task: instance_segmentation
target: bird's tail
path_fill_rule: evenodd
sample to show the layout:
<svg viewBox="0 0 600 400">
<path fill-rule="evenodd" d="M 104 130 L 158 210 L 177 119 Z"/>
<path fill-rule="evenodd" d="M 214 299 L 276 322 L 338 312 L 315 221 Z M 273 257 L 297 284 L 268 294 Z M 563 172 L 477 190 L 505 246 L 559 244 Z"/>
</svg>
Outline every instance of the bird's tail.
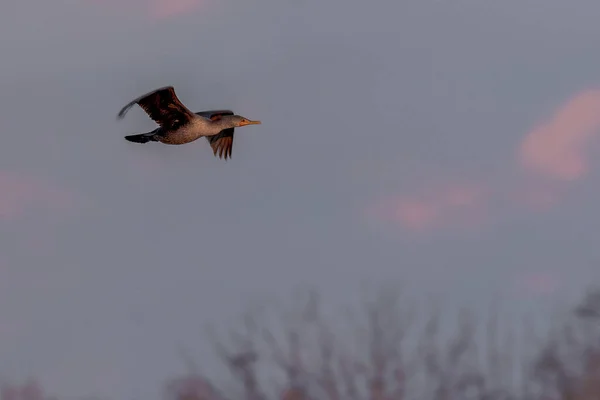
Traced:
<svg viewBox="0 0 600 400">
<path fill-rule="evenodd" d="M 138 143 L 146 143 L 150 141 L 157 141 L 155 137 L 155 132 L 151 132 L 147 133 L 137 134 L 126 136 L 125 135 L 125 139 L 131 142 Z"/>
</svg>

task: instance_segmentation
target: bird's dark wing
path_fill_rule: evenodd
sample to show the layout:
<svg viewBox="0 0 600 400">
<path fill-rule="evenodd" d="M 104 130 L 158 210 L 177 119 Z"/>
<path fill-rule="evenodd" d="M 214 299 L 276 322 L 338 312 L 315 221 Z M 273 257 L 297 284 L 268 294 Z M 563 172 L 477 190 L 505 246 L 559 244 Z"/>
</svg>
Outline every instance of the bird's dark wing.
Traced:
<svg viewBox="0 0 600 400">
<path fill-rule="evenodd" d="M 219 134 L 212 136 L 206 136 L 213 150 L 214 155 L 219 157 L 221 159 L 224 155 L 224 159 L 231 158 L 232 154 L 232 148 L 234 133 L 234 128 L 228 128 L 223 130 Z"/>
<path fill-rule="evenodd" d="M 234 128 L 229 128 L 222 130 L 219 134 L 212 136 L 206 136 L 213 150 L 214 155 L 217 156 L 218 151 L 218 158 L 231 158 L 234 133 Z M 234 115 L 233 111 L 229 110 L 208 110 L 206 111 L 197 112 L 196 114 L 215 121 L 224 115 Z"/>
<path fill-rule="evenodd" d="M 167 86 L 155 90 L 137 98 L 122 108 L 118 115 L 118 119 L 122 119 L 131 107 L 137 104 L 158 124 L 167 130 L 174 130 L 190 121 L 193 117 L 193 113 L 183 105 L 176 95 L 173 86 Z"/>
<path fill-rule="evenodd" d="M 234 115 L 233 111 L 229 110 L 209 110 L 205 111 L 197 112 L 196 114 L 209 119 L 216 119 L 221 116 L 224 115 Z"/>
</svg>

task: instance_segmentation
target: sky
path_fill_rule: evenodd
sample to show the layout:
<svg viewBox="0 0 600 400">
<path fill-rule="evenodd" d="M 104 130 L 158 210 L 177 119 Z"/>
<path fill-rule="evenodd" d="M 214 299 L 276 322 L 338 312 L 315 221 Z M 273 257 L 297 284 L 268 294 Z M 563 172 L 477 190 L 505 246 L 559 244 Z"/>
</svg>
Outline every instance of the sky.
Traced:
<svg viewBox="0 0 600 400">
<path fill-rule="evenodd" d="M 234 319 L 253 295 L 287 297 L 299 284 L 318 287 L 331 303 L 353 302 L 362 282 L 394 282 L 458 302 L 483 301 L 491 292 L 504 296 L 515 310 L 527 304 L 577 296 L 590 282 L 598 282 L 600 189 L 595 185 L 600 174 L 600 56 L 597 50 L 599 1 L 527 0 L 284 1 L 200 0 L 10 0 L 0 6 L 0 128 L 3 133 L 0 162 L 0 376 L 20 379 L 36 375 L 48 391 L 65 399 L 91 394 L 114 399 L 156 398 L 162 381 L 185 369 L 175 348 L 184 344 L 198 359 L 209 359 L 212 349 L 203 335 L 204 324 Z M 165 85 L 173 85 L 180 99 L 193 111 L 227 107 L 263 125 L 237 129 L 231 161 L 217 159 L 205 139 L 183 146 L 128 143 L 122 136 L 154 129 L 154 124 L 138 107 L 117 122 L 116 112 L 133 98 Z"/>
</svg>

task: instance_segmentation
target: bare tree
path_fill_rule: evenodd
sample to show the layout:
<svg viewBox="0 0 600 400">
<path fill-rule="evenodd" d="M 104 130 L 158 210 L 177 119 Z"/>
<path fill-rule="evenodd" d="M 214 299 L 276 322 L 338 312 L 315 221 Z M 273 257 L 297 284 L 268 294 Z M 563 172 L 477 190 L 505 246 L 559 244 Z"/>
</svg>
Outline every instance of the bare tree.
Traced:
<svg viewBox="0 0 600 400">
<path fill-rule="evenodd" d="M 243 381 L 247 399 L 272 399 L 389 400 L 431 399 L 438 400 L 471 399 L 516 399 L 515 381 L 510 377 L 519 358 L 510 354 L 514 349 L 512 336 L 498 334 L 498 316 L 491 312 L 486 332 L 479 332 L 476 317 L 466 310 L 461 310 L 454 320 L 454 330 L 447 332 L 442 329 L 443 315 L 435 310 L 425 318 L 396 290 L 385 290 L 365 299 L 362 313 L 348 313 L 342 322 L 323 312 L 317 292 L 309 291 L 293 305 L 278 313 L 279 327 L 267 324 L 265 318 L 246 318 L 243 329 L 229 333 L 236 345 L 225 345 L 222 340 L 215 343 L 219 353 L 233 372 L 240 369 L 244 372 L 235 374 Z M 279 371 L 280 381 L 273 383 L 270 391 L 258 370 Z M 252 354 L 251 360 L 246 361 L 247 354 Z"/>
<path fill-rule="evenodd" d="M 190 373 L 167 382 L 164 388 L 165 400 L 493 400 L 600 400 L 600 289 L 591 289 L 569 314 L 553 316 L 554 326 L 547 334 L 539 336 L 529 323 L 519 332 L 515 324 L 502 322 L 497 306 L 478 318 L 466 308 L 455 313 L 430 305 L 421 310 L 395 290 L 384 290 L 366 297 L 358 311 L 334 312 L 325 310 L 316 291 L 306 291 L 288 307 L 260 307 L 245 314 L 239 329 L 229 329 L 225 335 L 210 331 L 218 355 L 231 374 L 235 389 L 227 392 L 202 374 L 193 362 L 189 361 Z M 0 400 L 50 400 L 34 379 L 22 384 L 0 383 Z"/>
</svg>

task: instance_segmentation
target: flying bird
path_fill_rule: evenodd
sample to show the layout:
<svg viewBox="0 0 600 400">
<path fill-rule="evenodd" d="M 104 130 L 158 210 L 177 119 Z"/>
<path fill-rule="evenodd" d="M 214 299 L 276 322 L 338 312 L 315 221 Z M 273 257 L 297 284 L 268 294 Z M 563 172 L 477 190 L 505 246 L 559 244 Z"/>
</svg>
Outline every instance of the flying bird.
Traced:
<svg viewBox="0 0 600 400">
<path fill-rule="evenodd" d="M 172 86 L 166 86 L 143 95 L 124 106 L 118 114 L 117 119 L 122 119 L 129 110 L 137 103 L 160 127 L 150 132 L 125 136 L 126 140 L 136 143 L 159 142 L 166 144 L 179 145 L 192 142 L 202 137 L 206 137 L 212 148 L 215 156 L 227 158 L 231 158 L 234 133 L 234 128 L 248 125 L 261 124 L 261 121 L 254 121 L 235 114 L 230 110 L 210 110 L 193 113 L 178 99 Z"/>
</svg>

